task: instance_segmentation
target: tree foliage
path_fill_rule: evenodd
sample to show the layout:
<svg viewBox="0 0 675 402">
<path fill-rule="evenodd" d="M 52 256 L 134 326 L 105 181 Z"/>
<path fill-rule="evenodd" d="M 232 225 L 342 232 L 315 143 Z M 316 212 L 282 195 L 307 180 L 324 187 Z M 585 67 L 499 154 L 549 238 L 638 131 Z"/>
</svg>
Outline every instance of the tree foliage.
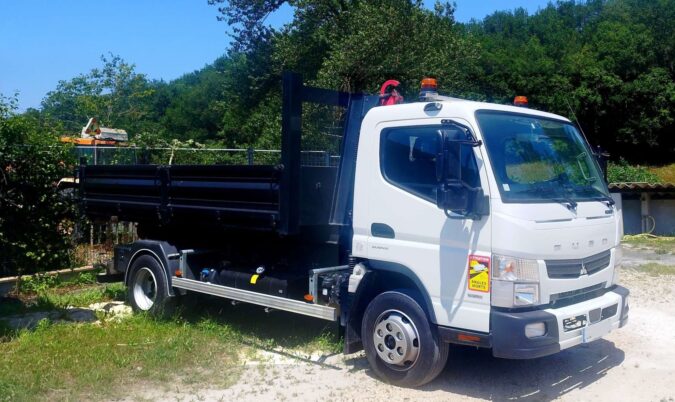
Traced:
<svg viewBox="0 0 675 402">
<path fill-rule="evenodd" d="M 609 150 L 614 160 L 622 156 L 632 162 L 669 162 L 675 150 L 675 140 L 670 134 L 675 127 L 675 31 L 675 3 L 667 0 L 617 0 L 557 1 L 531 15 L 524 9 L 496 12 L 481 20 L 459 25 L 454 19 L 454 5 L 440 2 L 428 10 L 420 0 L 209 0 L 220 19 L 226 22 L 233 41 L 226 54 L 204 68 L 168 83 L 151 81 L 117 56 L 103 57 L 103 67 L 61 83 L 45 99 L 41 113 L 55 117 L 71 130 L 79 130 L 86 118 L 96 115 L 105 124 L 127 129 L 132 135 L 148 133 L 167 139 L 194 140 L 204 144 L 234 147 L 270 147 L 279 145 L 280 79 L 283 70 L 299 71 L 310 84 L 339 90 L 376 92 L 382 82 L 393 77 L 402 82 L 407 99 L 415 98 L 419 78 L 434 75 L 439 81 L 442 93 L 499 103 L 510 103 L 515 95 L 528 95 L 532 107 L 577 118 L 592 144 Z M 285 26 L 273 28 L 267 22 L 269 16 L 285 5 L 293 8 L 293 19 Z"/>
<path fill-rule="evenodd" d="M 559 1 L 530 16 L 523 8 L 510 12 L 499 12 L 466 26 L 467 32 L 476 36 L 482 45 L 480 72 L 474 79 L 488 100 L 507 102 L 516 94 L 528 95 L 534 107 L 573 117 L 577 116 L 590 141 L 609 150 L 615 159 L 622 156 L 631 161 L 648 161 L 652 163 L 670 161 L 675 150 L 675 142 L 670 134 L 675 127 L 675 92 L 673 55 L 675 32 L 672 22 L 675 17 L 675 2 L 661 0 L 590 0 L 586 2 Z"/>
<path fill-rule="evenodd" d="M 617 162 L 608 164 L 607 174 L 607 178 L 610 183 L 642 182 L 651 183 L 660 183 L 661 179 L 655 174 L 651 172 L 645 167 L 637 165 L 638 166 L 631 165 L 623 158 Z"/>
<path fill-rule="evenodd" d="M 54 124 L 47 124 L 30 115 L 16 115 L 16 99 L 0 96 L 0 275 L 19 273 L 30 273 L 69 266 L 71 252 L 69 220 L 73 217 L 73 205 L 59 195 L 56 186 L 60 178 L 69 174 L 68 164 L 72 156 L 68 147 L 58 144 Z"/>
<path fill-rule="evenodd" d="M 85 124 L 90 117 L 97 117 L 104 124 L 111 127 L 125 128 L 129 131 L 137 132 L 153 128 L 152 121 L 156 114 L 155 96 L 155 89 L 143 74 L 136 73 L 134 65 L 126 62 L 117 55 L 101 56 L 103 67 L 92 69 L 89 73 L 78 76 L 68 81 L 60 81 L 55 90 L 48 93 L 42 103 L 42 112 L 49 117 L 62 123 L 65 129 L 77 133 Z"/>
</svg>

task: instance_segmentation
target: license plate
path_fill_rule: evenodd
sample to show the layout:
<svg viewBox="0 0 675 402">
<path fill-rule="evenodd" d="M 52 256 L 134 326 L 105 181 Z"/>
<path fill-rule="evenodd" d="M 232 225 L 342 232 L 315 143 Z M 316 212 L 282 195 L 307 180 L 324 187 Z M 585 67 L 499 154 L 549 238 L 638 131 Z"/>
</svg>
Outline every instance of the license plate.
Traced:
<svg viewBox="0 0 675 402">
<path fill-rule="evenodd" d="M 611 331 L 611 320 L 603 320 L 601 322 L 587 326 L 582 329 L 582 339 L 583 343 L 587 343 L 591 342 L 600 338 Z"/>
<path fill-rule="evenodd" d="M 573 330 L 577 330 L 585 327 L 588 321 L 587 317 L 584 313 L 583 315 L 579 315 L 575 317 L 570 317 L 563 320 L 563 328 L 566 333 Z"/>
</svg>

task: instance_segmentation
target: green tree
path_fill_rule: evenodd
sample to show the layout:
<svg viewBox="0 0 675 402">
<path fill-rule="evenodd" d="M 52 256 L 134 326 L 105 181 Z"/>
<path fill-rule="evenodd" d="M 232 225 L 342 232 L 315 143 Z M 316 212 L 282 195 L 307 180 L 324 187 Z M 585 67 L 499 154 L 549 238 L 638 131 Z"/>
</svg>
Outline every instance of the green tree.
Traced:
<svg viewBox="0 0 675 402">
<path fill-rule="evenodd" d="M 559 1 L 531 15 L 521 9 L 510 12 L 497 12 L 483 19 L 466 25 L 465 30 L 481 43 L 480 65 L 472 79 L 489 100 L 508 103 L 515 95 L 527 95 L 533 107 L 573 117 L 577 116 L 591 143 L 608 148 L 615 159 L 622 155 L 632 161 L 671 161 L 675 148 L 675 142 L 669 134 L 674 129 L 672 95 L 674 79 L 673 58 L 675 31 L 672 21 L 675 14 L 675 3 L 667 0 L 590 0 L 585 2 Z"/>
<path fill-rule="evenodd" d="M 420 78 L 431 75 L 438 78 L 443 90 L 457 94 L 470 92 L 469 71 L 475 67 L 479 52 L 472 40 L 463 36 L 453 17 L 454 8 L 448 4 L 438 3 L 433 11 L 425 9 L 421 1 L 397 0 L 359 1 L 304 0 L 287 2 L 294 10 L 294 20 L 277 31 L 264 25 L 265 17 L 285 2 L 277 1 L 243 2 L 214 0 L 219 4 L 222 17 L 234 27 L 235 46 L 229 56 L 239 61 L 232 65 L 231 75 L 236 78 L 225 92 L 228 97 L 222 131 L 224 139 L 238 138 L 231 144 L 244 145 L 279 144 L 280 80 L 282 71 L 289 70 L 302 73 L 306 81 L 317 86 L 354 92 L 363 91 L 375 92 L 386 79 L 395 78 L 401 80 L 411 96 L 416 96 Z M 306 127 L 311 132 L 318 132 L 327 115 L 326 110 L 306 107 L 307 121 L 316 121 L 315 127 Z M 310 141 L 317 146 L 326 141 Z M 330 113 L 339 120 L 339 113 Z"/>
<path fill-rule="evenodd" d="M 73 204 L 58 193 L 57 186 L 58 181 L 72 172 L 72 155 L 68 146 L 59 144 L 56 132 L 59 124 L 51 122 L 44 124 L 30 114 L 20 115 L 16 114 L 16 97 L 7 98 L 0 95 L 0 275 L 20 274 L 68 267 L 71 261 L 70 222 L 73 217 Z"/>
<path fill-rule="evenodd" d="M 42 103 L 42 109 L 44 113 L 54 119 L 61 121 L 67 130 L 77 133 L 90 117 L 97 117 L 103 125 L 125 129 L 132 134 L 154 128 L 152 120 L 154 116 L 153 104 L 154 86 L 143 74 L 136 73 L 134 65 L 126 62 L 118 55 L 101 56 L 103 67 L 92 69 L 89 73 L 78 76 L 68 81 L 60 81 L 55 90 L 48 93 Z"/>
</svg>

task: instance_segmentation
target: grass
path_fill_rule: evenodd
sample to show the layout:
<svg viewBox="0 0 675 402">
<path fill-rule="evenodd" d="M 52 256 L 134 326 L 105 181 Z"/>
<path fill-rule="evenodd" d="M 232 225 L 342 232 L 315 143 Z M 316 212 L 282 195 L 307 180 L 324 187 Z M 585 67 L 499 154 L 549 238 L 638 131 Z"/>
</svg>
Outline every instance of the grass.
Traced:
<svg viewBox="0 0 675 402">
<path fill-rule="evenodd" d="M 192 294 L 182 300 L 179 315 L 192 322 L 207 318 L 217 324 L 231 326 L 240 336 L 241 343 L 261 349 L 276 349 L 281 348 L 307 354 L 318 351 L 329 353 L 338 353 L 342 351 L 342 344 L 337 332 L 337 324 L 286 312 L 276 311 L 265 313 L 262 308 L 247 304 L 232 305 L 226 300 L 204 295 Z"/>
<path fill-rule="evenodd" d="M 70 279 L 64 280 L 56 276 L 37 276 L 23 280 L 19 283 L 17 292 L 10 298 L 0 299 L 0 317 L 35 311 L 42 311 L 66 308 L 70 306 L 86 306 L 97 302 L 117 300 L 124 300 L 125 294 L 125 287 L 120 283 L 98 284 L 96 280 L 96 273 L 86 272 L 81 273 Z"/>
<path fill-rule="evenodd" d="M 119 322 L 109 321 L 94 325 L 52 324 L 43 319 L 34 331 L 20 331 L 9 341 L 0 344 L 0 400 L 15 401 L 44 400 L 88 400 L 128 395 L 130 390 L 142 390 L 147 387 L 178 386 L 200 382 L 200 376 L 206 375 L 209 386 L 227 387 L 237 379 L 240 371 L 238 362 L 241 346 L 231 326 L 217 324 L 205 318 L 194 322 L 179 320 L 160 321 L 141 314 Z"/>
<path fill-rule="evenodd" d="M 643 235 L 627 235 L 622 238 L 622 243 L 633 247 L 647 249 L 655 250 L 656 254 L 670 254 L 675 253 L 675 237 L 671 237 L 647 235 L 641 234 Z"/>
<path fill-rule="evenodd" d="M 236 381 L 242 370 L 241 359 L 255 355 L 257 349 L 270 350 L 282 349 L 292 355 L 304 358 L 313 352 L 340 353 L 342 345 L 334 324 L 319 320 L 283 312 L 264 313 L 262 308 L 244 304 L 233 306 L 224 300 L 202 295 L 191 295 L 184 298 L 173 318 L 161 320 L 144 315 L 137 315 L 121 321 L 108 320 L 97 323 L 57 324 L 42 320 L 34 331 L 14 331 L 0 325 L 0 401 L 61 400 L 86 400 L 125 397 L 142 398 L 132 390 L 155 389 L 173 389 L 179 386 L 184 390 L 205 386 L 225 388 Z M 125 289 L 119 284 L 100 285 L 82 284 L 58 285 L 40 289 L 35 295 L 37 301 L 32 309 L 63 308 L 67 306 L 87 305 L 95 301 L 121 298 Z"/>
<path fill-rule="evenodd" d="M 37 293 L 44 290 L 62 288 L 69 288 L 86 285 L 96 284 L 97 282 L 96 278 L 97 272 L 82 272 L 68 279 L 64 279 L 58 275 L 48 275 L 36 274 L 30 277 L 21 278 L 18 284 L 18 293 Z"/>
<path fill-rule="evenodd" d="M 675 183 L 675 163 L 671 164 L 657 167 L 649 167 L 648 170 L 652 173 L 656 175 L 665 183 Z"/>
<path fill-rule="evenodd" d="M 664 275 L 675 275 L 675 266 L 669 265 L 665 265 L 657 263 L 648 263 L 638 266 L 636 269 L 639 271 L 647 274 L 654 277 Z"/>
<path fill-rule="evenodd" d="M 105 301 L 120 300 L 124 300 L 126 289 L 121 283 L 114 283 L 72 290 L 66 292 L 48 291 L 42 292 L 38 294 L 37 305 L 52 309 L 65 308 L 69 306 L 87 306 L 94 303 Z"/>
</svg>

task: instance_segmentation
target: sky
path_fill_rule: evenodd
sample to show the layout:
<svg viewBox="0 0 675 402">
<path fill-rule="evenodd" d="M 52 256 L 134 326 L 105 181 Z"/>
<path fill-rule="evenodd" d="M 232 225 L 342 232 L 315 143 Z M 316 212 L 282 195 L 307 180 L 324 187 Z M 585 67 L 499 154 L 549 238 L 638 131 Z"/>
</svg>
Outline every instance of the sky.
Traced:
<svg viewBox="0 0 675 402">
<path fill-rule="evenodd" d="M 59 80 L 67 80 L 101 66 L 100 55 L 111 53 L 121 56 L 125 61 L 136 64 L 136 72 L 147 74 L 148 78 L 169 81 L 207 65 L 226 52 L 229 42 L 227 23 L 217 20 L 217 7 L 208 5 L 206 0 L 99 0 L 95 1 L 77 0 L 0 0 L 0 94 L 7 96 L 19 92 L 19 110 L 39 106 L 45 95 L 56 87 Z M 482 18 L 498 10 L 511 10 L 520 6 L 533 13 L 547 4 L 549 0 L 456 0 L 457 6 L 455 17 L 461 22 Z M 285 6 L 266 20 L 273 26 L 281 26 L 292 19 L 292 8 Z M 432 8 L 434 0 L 424 0 L 427 6 Z"/>
</svg>

